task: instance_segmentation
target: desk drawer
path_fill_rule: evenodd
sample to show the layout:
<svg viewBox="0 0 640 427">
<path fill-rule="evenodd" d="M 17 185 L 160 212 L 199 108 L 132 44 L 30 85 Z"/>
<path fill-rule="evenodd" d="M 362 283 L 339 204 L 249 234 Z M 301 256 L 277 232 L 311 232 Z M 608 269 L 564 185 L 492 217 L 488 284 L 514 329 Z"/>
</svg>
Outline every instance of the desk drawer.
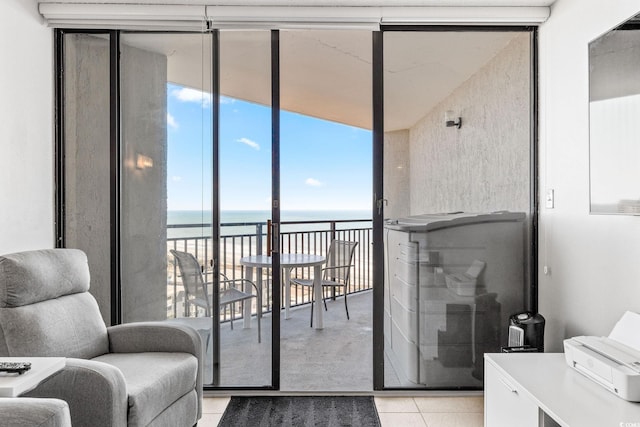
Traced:
<svg viewBox="0 0 640 427">
<path fill-rule="evenodd" d="M 490 427 L 539 427 L 539 410 L 535 402 L 531 399 L 526 391 L 517 383 L 502 374 L 492 365 L 485 361 L 485 426 Z"/>
</svg>

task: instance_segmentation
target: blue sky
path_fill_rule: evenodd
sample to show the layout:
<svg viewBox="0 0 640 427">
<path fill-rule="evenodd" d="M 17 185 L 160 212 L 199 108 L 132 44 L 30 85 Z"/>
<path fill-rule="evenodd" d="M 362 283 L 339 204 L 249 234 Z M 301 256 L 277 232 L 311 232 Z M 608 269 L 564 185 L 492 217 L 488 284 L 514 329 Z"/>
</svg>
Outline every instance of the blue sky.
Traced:
<svg viewBox="0 0 640 427">
<path fill-rule="evenodd" d="M 365 210 L 371 207 L 372 169 L 372 138 L 371 131 L 283 111 L 281 115 L 281 137 L 280 154 L 281 176 L 281 210 Z M 271 182 L 271 108 L 260 105 L 224 97 L 221 100 L 220 152 L 221 210 L 270 210 Z M 196 90 L 168 84 L 168 111 L 167 118 L 168 140 L 168 179 L 167 186 L 169 210 L 208 210 L 211 202 L 211 97 Z"/>
</svg>

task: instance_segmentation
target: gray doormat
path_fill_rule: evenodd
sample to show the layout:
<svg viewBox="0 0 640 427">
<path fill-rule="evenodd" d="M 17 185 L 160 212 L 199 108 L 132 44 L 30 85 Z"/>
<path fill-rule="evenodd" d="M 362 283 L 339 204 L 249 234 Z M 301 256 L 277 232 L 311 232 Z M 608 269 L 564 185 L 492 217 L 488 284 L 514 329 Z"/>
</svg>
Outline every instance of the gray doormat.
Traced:
<svg viewBox="0 0 640 427">
<path fill-rule="evenodd" d="M 242 397 L 232 397 L 219 424 L 219 427 L 262 427 L 281 426 L 296 427 L 300 426 L 309 427 L 334 427 L 342 426 L 365 427 L 381 427 L 373 396 L 262 396 L 256 397 Z"/>
</svg>

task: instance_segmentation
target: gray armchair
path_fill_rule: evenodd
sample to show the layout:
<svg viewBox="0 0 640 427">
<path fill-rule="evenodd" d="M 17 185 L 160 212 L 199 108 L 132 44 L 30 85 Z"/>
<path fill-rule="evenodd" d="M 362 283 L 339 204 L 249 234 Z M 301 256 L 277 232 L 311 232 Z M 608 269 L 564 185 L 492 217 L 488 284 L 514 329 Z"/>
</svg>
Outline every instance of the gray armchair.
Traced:
<svg viewBox="0 0 640 427">
<path fill-rule="evenodd" d="M 0 427 L 71 427 L 69 408 L 66 402 L 58 399 L 15 398 L 14 398 L 0 398 Z"/>
<path fill-rule="evenodd" d="M 194 426 L 202 414 L 202 344 L 199 334 L 191 327 L 163 322 L 145 322 L 106 327 L 99 312 L 97 302 L 89 292 L 89 271 L 86 256 L 82 251 L 73 249 L 51 249 L 25 252 L 0 256 L 0 356 L 14 357 L 25 356 L 50 356 L 67 357 L 66 367 L 26 394 L 30 397 L 45 397 L 62 399 L 68 403 L 73 427 L 90 426 Z"/>
</svg>

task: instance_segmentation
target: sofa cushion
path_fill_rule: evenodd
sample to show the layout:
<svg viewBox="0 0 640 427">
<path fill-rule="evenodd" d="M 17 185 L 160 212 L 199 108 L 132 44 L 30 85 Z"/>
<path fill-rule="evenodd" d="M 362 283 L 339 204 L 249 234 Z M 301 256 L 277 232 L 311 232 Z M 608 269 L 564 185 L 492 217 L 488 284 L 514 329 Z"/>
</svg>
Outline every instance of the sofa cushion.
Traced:
<svg viewBox="0 0 640 427">
<path fill-rule="evenodd" d="M 145 426 L 172 404 L 195 388 L 198 365 L 197 359 L 192 355 L 184 353 L 147 352 L 149 353 L 111 353 L 94 358 L 93 360 L 107 363 L 116 367 L 122 371 L 127 387 L 129 411 L 128 420 L 128 426 Z"/>
<path fill-rule="evenodd" d="M 0 307 L 0 356 L 8 356 L 17 357 L 21 356 L 42 357 L 55 356 L 88 359 L 109 352 L 109 347 L 107 330 L 102 318 L 96 301 L 88 292 L 84 292 L 24 306 L 12 308 Z"/>
<path fill-rule="evenodd" d="M 90 279 L 87 257 L 82 251 L 75 249 L 47 249 L 9 254 L 0 257 L 0 307 L 18 307 L 56 298 L 66 295 L 88 291 Z"/>
</svg>

